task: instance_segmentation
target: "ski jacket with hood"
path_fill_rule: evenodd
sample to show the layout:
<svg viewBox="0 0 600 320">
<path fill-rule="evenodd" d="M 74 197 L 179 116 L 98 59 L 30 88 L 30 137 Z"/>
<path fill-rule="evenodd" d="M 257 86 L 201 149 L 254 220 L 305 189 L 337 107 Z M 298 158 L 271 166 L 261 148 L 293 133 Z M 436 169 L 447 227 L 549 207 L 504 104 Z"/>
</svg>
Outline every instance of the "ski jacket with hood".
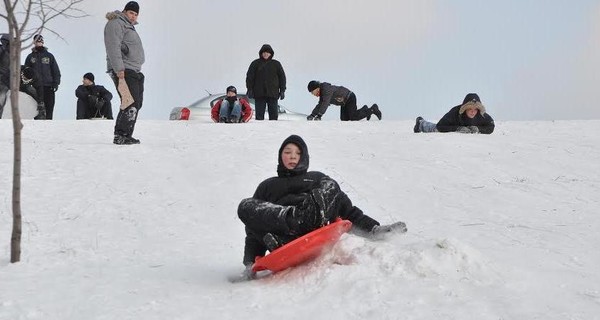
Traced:
<svg viewBox="0 0 600 320">
<path fill-rule="evenodd" d="M 477 94 L 471 93 L 465 97 L 463 104 L 454 107 L 440 119 L 436 126 L 437 130 L 440 132 L 455 132 L 460 126 L 477 126 L 480 134 L 491 134 L 494 130 L 495 126 L 493 118 L 487 113 Z M 478 111 L 475 117 L 471 119 L 466 115 L 465 110 L 473 105 Z"/>
<path fill-rule="evenodd" d="M 33 69 L 39 78 L 42 86 L 56 88 L 60 85 L 61 79 L 61 73 L 55 58 L 47 49 L 48 48 L 42 46 L 32 48 L 32 52 L 27 56 L 24 65 Z"/>
<path fill-rule="evenodd" d="M 254 98 L 278 98 L 282 92 L 285 92 L 286 88 L 286 78 L 284 70 L 280 62 L 273 59 L 274 52 L 270 45 L 264 44 L 259 51 L 259 58 L 253 61 L 249 66 L 246 77 L 246 86 L 248 91 L 253 93 Z M 262 58 L 262 52 L 268 52 L 272 55 L 266 60 Z"/>
<path fill-rule="evenodd" d="M 104 39 L 107 56 L 107 72 L 112 72 L 116 73 L 128 69 L 132 70 L 136 72 L 141 72 L 142 65 L 145 61 L 145 56 L 142 42 L 133 24 L 127 18 L 123 12 L 119 11 L 106 13 L 107 23 L 104 30 Z"/>
<path fill-rule="evenodd" d="M 320 186 L 322 180 L 328 179 L 336 183 L 333 179 L 322 173 L 317 171 L 308 171 L 309 161 L 309 155 L 307 146 L 302 138 L 296 135 L 290 135 L 282 144 L 278 153 L 278 163 L 277 170 L 278 176 L 270 178 L 262 182 L 257 188 L 254 194 L 253 198 L 281 205 L 300 205 L 310 191 Z M 331 209 L 334 212 L 327 212 L 326 215 L 330 222 L 334 221 L 338 217 L 349 220 L 353 223 L 353 227 L 365 232 L 371 231 L 375 225 L 380 225 L 377 221 L 366 215 L 358 208 L 354 206 L 351 201 L 345 193 L 340 191 L 341 200 L 336 208 Z M 281 154 L 284 148 L 288 143 L 292 143 L 298 146 L 301 151 L 301 156 L 298 165 L 293 169 L 287 169 L 283 164 L 281 158 Z"/>
<path fill-rule="evenodd" d="M 345 105 L 352 92 L 348 89 L 342 86 L 336 86 L 326 82 L 322 82 L 319 86 L 320 90 L 319 102 L 318 103 L 313 110 L 311 114 L 314 115 L 323 115 L 327 110 L 330 104 L 341 106 Z"/>
</svg>

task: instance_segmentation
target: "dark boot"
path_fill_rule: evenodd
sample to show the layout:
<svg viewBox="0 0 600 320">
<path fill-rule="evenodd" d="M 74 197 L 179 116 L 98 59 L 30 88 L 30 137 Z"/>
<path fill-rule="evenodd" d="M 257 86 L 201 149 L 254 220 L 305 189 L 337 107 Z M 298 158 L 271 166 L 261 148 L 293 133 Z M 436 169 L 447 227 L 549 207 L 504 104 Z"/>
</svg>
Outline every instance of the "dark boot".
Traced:
<svg viewBox="0 0 600 320">
<path fill-rule="evenodd" d="M 361 110 L 363 109 L 367 109 L 365 110 L 366 112 L 366 117 L 367 121 L 370 121 L 370 119 L 372 115 L 373 114 L 371 109 L 366 105 L 364 105 L 361 109 Z"/>
<path fill-rule="evenodd" d="M 46 118 L 46 114 L 44 102 L 40 102 L 37 107 L 38 115 L 33 118 L 36 120 L 45 120 Z"/>
<path fill-rule="evenodd" d="M 417 133 L 422 132 L 420 125 L 422 120 L 425 120 L 420 116 L 416 118 L 416 122 L 414 128 L 414 133 Z"/>
<path fill-rule="evenodd" d="M 382 114 L 377 104 L 373 104 L 370 109 L 373 115 L 374 114 L 380 121 L 382 118 Z"/>
</svg>

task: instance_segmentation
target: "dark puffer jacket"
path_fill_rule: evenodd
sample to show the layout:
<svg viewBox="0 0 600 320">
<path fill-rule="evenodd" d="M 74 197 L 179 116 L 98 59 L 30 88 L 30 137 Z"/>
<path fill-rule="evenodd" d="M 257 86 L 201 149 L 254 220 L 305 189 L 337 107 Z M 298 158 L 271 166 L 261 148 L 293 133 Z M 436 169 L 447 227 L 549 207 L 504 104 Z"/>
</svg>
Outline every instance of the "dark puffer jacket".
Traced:
<svg viewBox="0 0 600 320">
<path fill-rule="evenodd" d="M 253 198 L 281 205 L 300 205 L 310 191 L 315 188 L 319 187 L 323 179 L 329 179 L 335 181 L 323 173 L 316 171 L 308 171 L 309 161 L 308 149 L 303 139 L 296 135 L 292 135 L 283 141 L 278 153 L 278 166 L 277 168 L 278 176 L 270 178 L 262 182 L 255 191 Z M 354 206 L 346 194 L 340 191 L 340 198 L 339 205 L 330 212 L 326 213 L 329 221 L 333 221 L 338 217 L 352 221 L 354 227 L 367 232 L 371 231 L 374 226 L 379 224 L 377 221 L 366 215 L 358 208 Z M 293 143 L 299 147 L 301 151 L 301 156 L 300 161 L 296 167 L 291 170 L 284 167 L 281 157 L 282 149 L 289 143 Z"/>
<path fill-rule="evenodd" d="M 25 61 L 25 66 L 32 67 L 40 78 L 42 86 L 47 87 L 52 87 L 56 88 L 60 85 L 61 79 L 61 73 L 55 58 L 50 52 L 48 52 L 46 47 L 33 47 L 32 52 L 27 57 Z"/>
<path fill-rule="evenodd" d="M 345 105 L 346 102 L 352 92 L 348 89 L 342 86 L 336 86 L 326 82 L 322 82 L 319 86 L 320 90 L 319 102 L 318 103 L 313 110 L 311 114 L 314 115 L 323 115 L 327 110 L 330 104 L 341 106 Z"/>
<path fill-rule="evenodd" d="M 274 52 L 270 45 L 264 44 L 259 51 L 259 59 L 254 60 L 249 66 L 246 77 L 246 84 L 247 90 L 253 94 L 254 98 L 278 98 L 282 92 L 285 92 L 286 88 L 286 78 L 285 73 L 281 64 L 279 61 L 273 59 Z M 266 60 L 262 58 L 262 52 L 268 52 L 272 55 Z"/>
<path fill-rule="evenodd" d="M 440 119 L 436 126 L 436 127 L 439 132 L 454 132 L 461 126 L 467 127 L 472 126 L 477 126 L 479 130 L 479 133 L 486 134 L 490 134 L 494 131 L 495 125 L 493 118 L 488 114 L 478 95 L 474 93 L 470 93 L 465 96 L 462 104 L 454 107 Z M 475 107 L 478 111 L 475 117 L 471 119 L 466 114 L 465 109 Z"/>
</svg>

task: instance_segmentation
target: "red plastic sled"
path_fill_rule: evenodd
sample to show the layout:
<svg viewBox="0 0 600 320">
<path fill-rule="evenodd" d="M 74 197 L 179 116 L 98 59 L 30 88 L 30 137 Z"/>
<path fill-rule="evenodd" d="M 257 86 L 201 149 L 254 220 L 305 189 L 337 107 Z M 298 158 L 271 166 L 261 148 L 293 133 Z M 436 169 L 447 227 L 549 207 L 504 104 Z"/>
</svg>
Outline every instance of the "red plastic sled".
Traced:
<svg viewBox="0 0 600 320">
<path fill-rule="evenodd" d="M 327 245 L 331 245 L 338 241 L 342 234 L 346 233 L 351 229 L 352 225 L 351 221 L 339 219 L 335 222 L 320 228 L 290 242 L 263 257 L 258 257 L 253 265 L 252 270 L 256 272 L 265 270 L 269 270 L 275 273 L 311 260 L 319 256 Z"/>
</svg>

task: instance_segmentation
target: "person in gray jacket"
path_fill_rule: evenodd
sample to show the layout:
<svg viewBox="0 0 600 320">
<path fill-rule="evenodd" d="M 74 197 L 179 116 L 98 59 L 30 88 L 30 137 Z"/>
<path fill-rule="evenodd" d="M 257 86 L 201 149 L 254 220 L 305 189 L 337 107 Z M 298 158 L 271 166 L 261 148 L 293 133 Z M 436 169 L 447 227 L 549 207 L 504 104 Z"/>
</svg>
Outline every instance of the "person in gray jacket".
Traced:
<svg viewBox="0 0 600 320">
<path fill-rule="evenodd" d="M 357 103 L 355 94 L 348 89 L 342 86 L 336 86 L 326 82 L 321 82 L 315 80 L 308 82 L 308 91 L 314 96 L 319 97 L 319 101 L 311 113 L 307 118 L 307 120 L 321 120 L 321 118 L 326 111 L 330 104 L 341 106 L 340 113 L 340 121 L 357 121 L 365 118 L 369 121 L 373 113 L 380 121 L 382 117 L 382 114 L 377 104 L 373 104 L 370 108 L 365 105 L 360 109 L 357 108 Z"/>
<path fill-rule="evenodd" d="M 121 108 L 117 117 L 114 132 L 114 139 L 112 143 L 122 145 L 138 144 L 141 142 L 132 136 L 139 111 L 142 108 L 144 87 L 144 75 L 141 71 L 142 66 L 145 61 L 145 57 L 141 39 L 138 34 L 135 28 L 139 12 L 139 4 L 135 1 L 129 1 L 126 5 L 123 11 L 116 11 L 107 13 L 106 17 L 108 20 L 104 30 L 104 39 L 107 56 L 107 70 L 114 82 L 120 95 L 118 88 L 119 79 L 124 79 L 129 89 L 134 100 L 133 104 Z"/>
</svg>

